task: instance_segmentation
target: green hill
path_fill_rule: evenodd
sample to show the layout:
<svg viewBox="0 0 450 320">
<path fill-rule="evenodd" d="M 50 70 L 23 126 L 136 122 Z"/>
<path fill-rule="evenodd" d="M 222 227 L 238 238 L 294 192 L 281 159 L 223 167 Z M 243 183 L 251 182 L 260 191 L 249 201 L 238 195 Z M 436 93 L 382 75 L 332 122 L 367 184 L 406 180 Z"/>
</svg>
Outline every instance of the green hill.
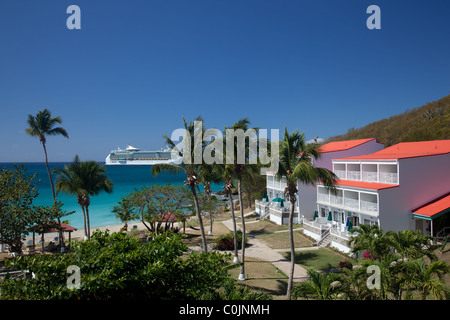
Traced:
<svg viewBox="0 0 450 320">
<path fill-rule="evenodd" d="M 324 142 L 338 141 L 360 139 L 376 137 L 379 142 L 384 143 L 386 147 L 402 142 L 421 141 L 450 139 L 450 95 L 449 95 L 438 100 L 394 116 L 377 121 L 360 128 L 350 128 L 346 134 L 331 137 Z"/>
</svg>

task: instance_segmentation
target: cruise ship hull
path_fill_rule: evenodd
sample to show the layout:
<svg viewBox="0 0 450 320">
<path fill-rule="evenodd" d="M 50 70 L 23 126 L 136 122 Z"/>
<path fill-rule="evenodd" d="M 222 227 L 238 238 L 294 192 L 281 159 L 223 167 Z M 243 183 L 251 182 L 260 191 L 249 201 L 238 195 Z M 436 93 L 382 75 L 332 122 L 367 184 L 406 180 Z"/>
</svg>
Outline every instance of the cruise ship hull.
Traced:
<svg viewBox="0 0 450 320">
<path fill-rule="evenodd" d="M 105 160 L 105 165 L 145 165 L 166 164 L 175 163 L 172 152 L 170 150 L 160 151 L 142 151 L 129 145 L 128 146 L 125 151 L 119 148 L 110 152 L 110 153 Z"/>
</svg>

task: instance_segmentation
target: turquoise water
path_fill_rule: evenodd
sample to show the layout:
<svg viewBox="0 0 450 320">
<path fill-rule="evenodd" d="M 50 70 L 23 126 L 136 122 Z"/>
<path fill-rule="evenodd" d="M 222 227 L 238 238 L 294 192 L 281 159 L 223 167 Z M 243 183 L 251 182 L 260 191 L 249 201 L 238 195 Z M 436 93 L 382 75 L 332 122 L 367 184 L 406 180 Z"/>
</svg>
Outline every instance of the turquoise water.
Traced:
<svg viewBox="0 0 450 320">
<path fill-rule="evenodd" d="M 163 173 L 157 176 L 153 177 L 151 173 L 151 166 L 146 166 L 136 165 L 134 166 L 106 166 L 108 178 L 112 180 L 114 184 L 113 192 L 110 194 L 103 192 L 96 196 L 91 197 L 91 203 L 89 207 L 91 228 L 121 224 L 120 220 L 114 217 L 114 213 L 111 212 L 115 205 L 120 201 L 122 197 L 128 195 L 135 188 L 157 184 L 163 185 L 168 183 L 182 186 L 185 179 L 184 173 L 176 175 Z M 39 205 L 51 205 L 53 202 L 50 184 L 46 170 L 45 163 L 24 163 L 28 175 L 37 174 L 36 178 L 39 195 L 32 204 Z M 67 212 L 76 211 L 73 214 L 63 218 L 63 220 L 69 220 L 69 224 L 74 227 L 81 229 L 83 228 L 83 218 L 81 209 L 77 202 L 76 197 L 62 193 L 57 195 L 58 201 L 64 202 L 63 209 Z M 67 163 L 49 163 L 50 170 L 57 168 L 61 168 Z M 0 163 L 0 168 L 5 167 L 9 169 L 14 168 L 13 163 Z M 211 190 L 216 191 L 222 190 L 220 186 L 214 185 Z M 53 174 L 53 181 L 55 182 L 55 177 Z M 204 188 L 200 187 L 201 191 Z"/>
</svg>

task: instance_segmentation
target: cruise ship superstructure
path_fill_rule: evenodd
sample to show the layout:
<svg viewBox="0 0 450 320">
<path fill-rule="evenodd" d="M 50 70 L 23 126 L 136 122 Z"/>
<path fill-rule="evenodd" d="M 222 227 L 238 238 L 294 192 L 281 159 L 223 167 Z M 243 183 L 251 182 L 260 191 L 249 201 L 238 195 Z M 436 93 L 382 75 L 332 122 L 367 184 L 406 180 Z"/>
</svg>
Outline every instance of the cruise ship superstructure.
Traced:
<svg viewBox="0 0 450 320">
<path fill-rule="evenodd" d="M 171 150 L 147 151 L 142 151 L 138 148 L 128 145 L 125 150 L 119 148 L 112 150 L 105 160 L 105 165 L 151 165 L 163 163 L 173 163 Z"/>
</svg>

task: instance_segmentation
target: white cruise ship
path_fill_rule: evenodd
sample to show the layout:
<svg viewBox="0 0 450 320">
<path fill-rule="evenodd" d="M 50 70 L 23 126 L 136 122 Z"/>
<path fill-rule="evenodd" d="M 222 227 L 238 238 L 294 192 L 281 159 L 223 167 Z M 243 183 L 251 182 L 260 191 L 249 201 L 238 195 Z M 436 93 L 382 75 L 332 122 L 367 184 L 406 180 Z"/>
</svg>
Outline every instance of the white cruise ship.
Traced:
<svg viewBox="0 0 450 320">
<path fill-rule="evenodd" d="M 138 148 L 128 145 L 125 150 L 118 148 L 116 150 L 112 150 L 105 160 L 105 165 L 152 165 L 162 163 L 175 163 L 172 159 L 172 150 L 148 151 L 142 151 Z"/>
</svg>

